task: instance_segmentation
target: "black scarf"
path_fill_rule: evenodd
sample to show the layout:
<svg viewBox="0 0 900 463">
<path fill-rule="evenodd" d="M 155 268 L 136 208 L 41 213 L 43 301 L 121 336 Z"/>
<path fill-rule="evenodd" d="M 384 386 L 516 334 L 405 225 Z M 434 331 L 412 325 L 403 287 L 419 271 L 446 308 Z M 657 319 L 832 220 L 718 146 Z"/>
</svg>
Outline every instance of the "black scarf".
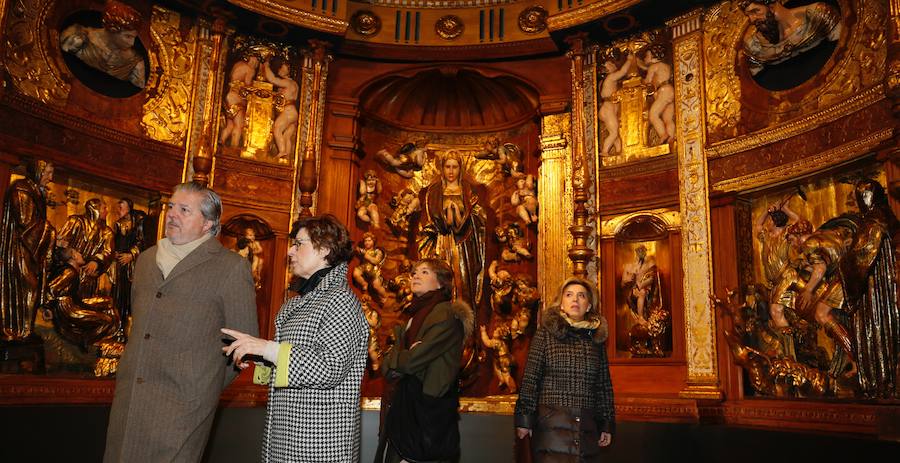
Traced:
<svg viewBox="0 0 900 463">
<path fill-rule="evenodd" d="M 412 319 L 409 327 L 404 335 L 405 347 L 408 348 L 413 343 L 425 319 L 434 307 L 442 302 L 449 301 L 450 299 L 445 290 L 441 288 L 424 293 L 420 296 L 414 297 L 407 312 L 412 314 Z"/>
<path fill-rule="evenodd" d="M 302 296 L 310 292 L 317 287 L 320 282 L 334 267 L 324 267 L 316 272 L 307 279 L 297 278 L 291 285 L 290 289 L 298 293 Z"/>
</svg>

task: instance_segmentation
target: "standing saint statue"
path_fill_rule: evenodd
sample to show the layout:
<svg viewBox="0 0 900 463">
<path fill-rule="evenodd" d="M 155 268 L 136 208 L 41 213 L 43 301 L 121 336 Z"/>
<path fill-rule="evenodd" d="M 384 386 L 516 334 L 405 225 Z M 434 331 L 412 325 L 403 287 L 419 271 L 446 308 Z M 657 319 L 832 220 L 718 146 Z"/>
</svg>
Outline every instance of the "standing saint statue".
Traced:
<svg viewBox="0 0 900 463">
<path fill-rule="evenodd" d="M 36 160 L 29 163 L 25 178 L 14 181 L 9 187 L 4 198 L 0 252 L 0 321 L 2 325 L 1 341 L 17 341 L 32 337 L 34 328 L 36 309 L 48 301 L 48 291 L 49 267 L 55 242 L 55 228 L 48 222 L 46 214 L 48 185 L 52 179 L 54 169 L 52 163 Z"/>
<path fill-rule="evenodd" d="M 438 166 L 441 178 L 420 191 L 420 203 L 425 207 L 419 222 L 417 245 L 420 258 L 435 257 L 447 261 L 456 275 L 454 282 L 455 296 L 477 308 L 481 300 L 485 266 L 485 234 L 487 215 L 481 203 L 483 196 L 479 190 L 479 186 L 464 177 L 462 157 L 458 151 L 449 150 L 440 158 Z"/>
<path fill-rule="evenodd" d="M 128 322 L 131 312 L 131 285 L 133 278 L 134 267 L 138 256 L 144 248 L 144 221 L 147 213 L 133 208 L 133 201 L 128 198 L 122 198 L 117 202 L 118 217 L 113 229 L 114 240 L 115 263 L 110 269 L 110 278 L 113 283 L 113 303 L 119 314 L 120 323 L 118 335 L 124 341 L 127 332 Z"/>
</svg>

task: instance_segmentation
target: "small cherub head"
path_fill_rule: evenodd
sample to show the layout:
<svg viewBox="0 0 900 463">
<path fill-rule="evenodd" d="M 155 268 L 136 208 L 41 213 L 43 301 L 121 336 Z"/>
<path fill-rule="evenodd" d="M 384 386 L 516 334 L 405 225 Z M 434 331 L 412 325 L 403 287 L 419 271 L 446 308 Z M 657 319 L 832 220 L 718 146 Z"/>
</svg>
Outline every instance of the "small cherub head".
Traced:
<svg viewBox="0 0 900 463">
<path fill-rule="evenodd" d="M 375 235 L 371 232 L 365 232 L 362 236 L 361 243 L 365 249 L 373 249 L 377 241 Z"/>
</svg>

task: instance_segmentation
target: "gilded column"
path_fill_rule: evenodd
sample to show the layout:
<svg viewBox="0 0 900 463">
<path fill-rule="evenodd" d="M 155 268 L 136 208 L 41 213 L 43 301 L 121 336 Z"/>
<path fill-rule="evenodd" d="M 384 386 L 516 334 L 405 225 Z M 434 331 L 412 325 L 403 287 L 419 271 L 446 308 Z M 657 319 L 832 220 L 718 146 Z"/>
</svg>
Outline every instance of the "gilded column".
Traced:
<svg viewBox="0 0 900 463">
<path fill-rule="evenodd" d="M 322 148 L 322 133 L 328 65 L 333 58 L 327 52 L 330 43 L 317 40 L 309 40 L 311 49 L 304 51 L 302 95 L 300 113 L 306 116 L 306 120 L 301 123 L 296 146 L 303 147 L 296 152 L 299 159 L 295 161 L 296 170 L 294 180 L 294 198 L 292 202 L 292 220 L 299 216 L 310 216 L 315 208 L 314 194 L 316 190 L 320 159 Z"/>
<path fill-rule="evenodd" d="M 673 32 L 674 65 L 675 69 L 677 144 L 680 191 L 679 195 L 682 220 L 682 250 L 684 274 L 685 341 L 688 366 L 687 388 L 680 393 L 682 397 L 700 399 L 722 399 L 722 393 L 718 383 L 718 377 L 714 311 L 709 299 L 712 292 L 712 266 L 710 240 L 710 214 L 707 164 L 704 152 L 705 132 L 704 128 L 703 81 L 701 10 L 697 9 L 667 23 Z"/>
<path fill-rule="evenodd" d="M 537 266 L 541 294 L 549 297 L 572 271 L 572 262 L 567 257 L 567 251 L 572 242 L 571 236 L 565 232 L 567 223 L 571 223 L 574 203 L 572 199 L 571 183 L 565 180 L 571 170 L 569 163 L 571 156 L 568 136 L 571 132 L 569 113 L 542 116 L 541 125 L 541 162 L 538 178 L 539 212 Z"/>
<path fill-rule="evenodd" d="M 589 225 L 589 212 L 587 206 L 589 200 L 590 178 L 589 162 L 587 158 L 584 139 L 585 135 L 584 113 L 585 109 L 584 82 L 583 78 L 585 58 L 587 54 L 587 34 L 581 33 L 565 39 L 571 48 L 567 54 L 572 60 L 571 70 L 572 88 L 571 134 L 572 178 L 574 208 L 572 225 L 569 230 L 573 237 L 573 242 L 569 250 L 568 254 L 573 263 L 573 274 L 580 277 L 587 277 L 587 267 L 594 257 L 594 252 L 588 245 L 588 240 L 593 230 Z"/>
<path fill-rule="evenodd" d="M 190 179 L 197 182 L 211 185 L 214 175 L 213 171 L 217 140 L 215 123 L 218 119 L 220 107 L 218 103 L 221 94 L 224 79 L 225 51 L 227 44 L 226 36 L 234 31 L 227 31 L 224 20 L 218 19 L 211 24 L 201 19 L 197 26 L 199 38 L 196 47 L 198 63 L 195 67 L 195 83 L 192 99 L 195 103 L 191 116 L 191 125 L 185 145 L 185 166 L 182 180 Z"/>
</svg>

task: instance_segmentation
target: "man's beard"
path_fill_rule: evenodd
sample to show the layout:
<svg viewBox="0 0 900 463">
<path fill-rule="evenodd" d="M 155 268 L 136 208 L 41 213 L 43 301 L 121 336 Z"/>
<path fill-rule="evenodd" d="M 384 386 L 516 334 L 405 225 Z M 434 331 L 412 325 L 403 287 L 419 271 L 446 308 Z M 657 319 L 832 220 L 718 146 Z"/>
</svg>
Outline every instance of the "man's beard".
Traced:
<svg viewBox="0 0 900 463">
<path fill-rule="evenodd" d="M 769 42 L 772 44 L 777 44 L 780 40 L 780 35 L 779 26 L 771 9 L 766 12 L 766 17 L 762 20 L 754 22 L 754 25 L 759 33 Z"/>
</svg>

